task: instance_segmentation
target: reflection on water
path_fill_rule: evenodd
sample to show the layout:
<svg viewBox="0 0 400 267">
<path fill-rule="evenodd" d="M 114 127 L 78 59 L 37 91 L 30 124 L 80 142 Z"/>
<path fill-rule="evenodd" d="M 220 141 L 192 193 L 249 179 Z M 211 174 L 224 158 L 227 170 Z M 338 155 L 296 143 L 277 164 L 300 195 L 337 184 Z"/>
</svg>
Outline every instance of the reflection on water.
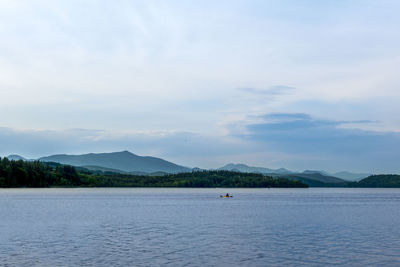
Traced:
<svg viewBox="0 0 400 267">
<path fill-rule="evenodd" d="M 368 265 L 391 266 L 400 265 L 400 190 L 396 189 L 156 189 L 142 188 L 112 189 L 0 189 L 0 266 L 11 266 L 172 266 L 327 266 L 331 265 L 364 266 Z M 235 197 L 227 199 L 218 197 L 228 192 Z"/>
</svg>

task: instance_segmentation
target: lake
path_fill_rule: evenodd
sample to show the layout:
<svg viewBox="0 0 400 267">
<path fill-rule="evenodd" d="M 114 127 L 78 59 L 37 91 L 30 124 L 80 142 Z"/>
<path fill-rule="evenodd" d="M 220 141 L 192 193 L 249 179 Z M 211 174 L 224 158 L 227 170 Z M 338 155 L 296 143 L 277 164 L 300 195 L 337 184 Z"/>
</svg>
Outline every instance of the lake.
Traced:
<svg viewBox="0 0 400 267">
<path fill-rule="evenodd" d="M 219 189 L 115 188 L 79 188 L 75 189 L 0 189 L 0 266 L 338 266 L 400 266 L 400 189 L 341 189 L 337 188 L 281 189 Z M 228 192 L 234 196 L 228 199 L 218 197 Z"/>
</svg>

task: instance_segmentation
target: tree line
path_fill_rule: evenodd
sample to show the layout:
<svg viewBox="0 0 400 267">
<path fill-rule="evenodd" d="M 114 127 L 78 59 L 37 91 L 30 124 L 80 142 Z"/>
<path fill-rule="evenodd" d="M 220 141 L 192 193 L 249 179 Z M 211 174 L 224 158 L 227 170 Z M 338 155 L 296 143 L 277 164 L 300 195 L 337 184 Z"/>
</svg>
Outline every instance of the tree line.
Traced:
<svg viewBox="0 0 400 267">
<path fill-rule="evenodd" d="M 278 187 L 284 188 L 309 187 L 300 181 L 294 181 L 283 178 L 275 178 L 253 173 L 245 173 L 226 171 L 202 171 L 154 176 L 137 175 L 114 173 L 102 173 L 90 171 L 83 168 L 76 169 L 75 167 L 56 163 L 45 163 L 37 161 L 16 161 L 5 158 L 0 158 L 0 187 L 52 187 L 57 186 L 72 187 L 76 186 L 87 187 L 240 187 L 255 188 Z"/>
<path fill-rule="evenodd" d="M 26 161 L 18 160 L 20 161 L 9 160 L 6 158 L 0 158 L 0 187 L 38 187 L 61 186 L 80 186 L 82 183 L 80 179 L 80 176 L 74 167 L 66 165 L 56 164 L 47 164 L 37 161 Z"/>
<path fill-rule="evenodd" d="M 357 182 L 352 182 L 348 183 L 349 188 L 350 187 L 354 187 L 373 188 L 400 188 L 400 175 L 392 174 L 382 174 L 380 175 L 372 175 Z"/>
<path fill-rule="evenodd" d="M 219 171 L 201 171 L 173 174 L 169 174 L 161 176 L 146 176 L 123 174 L 94 174 L 89 172 L 83 173 L 81 178 L 88 186 L 105 187 L 112 187 L 116 186 L 127 187 L 202 187 L 207 188 L 220 187 L 255 188 L 265 188 L 269 187 L 286 188 L 304 188 L 308 186 L 300 181 L 294 181 L 283 178 L 275 178 L 253 173 L 244 173 L 228 171 Z"/>
</svg>

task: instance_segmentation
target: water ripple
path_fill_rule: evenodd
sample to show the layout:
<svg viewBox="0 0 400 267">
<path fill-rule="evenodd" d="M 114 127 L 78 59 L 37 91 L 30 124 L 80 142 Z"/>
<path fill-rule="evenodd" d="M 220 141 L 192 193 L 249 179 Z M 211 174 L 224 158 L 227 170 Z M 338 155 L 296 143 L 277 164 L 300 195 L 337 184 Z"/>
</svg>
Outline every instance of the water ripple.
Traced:
<svg viewBox="0 0 400 267">
<path fill-rule="evenodd" d="M 231 189 L 236 198 L 227 200 L 217 198 L 227 190 L 212 189 L 91 189 L 17 189 L 13 190 L 0 190 L 0 266 L 377 266 L 400 266 L 400 230 L 398 226 L 400 219 L 400 190 L 338 189 L 305 189 L 259 190 Z"/>
</svg>

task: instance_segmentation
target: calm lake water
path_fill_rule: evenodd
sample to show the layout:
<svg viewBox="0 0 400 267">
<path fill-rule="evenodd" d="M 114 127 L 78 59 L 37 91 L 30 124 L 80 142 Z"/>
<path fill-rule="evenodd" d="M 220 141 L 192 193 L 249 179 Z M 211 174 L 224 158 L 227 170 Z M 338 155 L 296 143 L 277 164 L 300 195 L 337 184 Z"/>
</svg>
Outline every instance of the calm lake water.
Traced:
<svg viewBox="0 0 400 267">
<path fill-rule="evenodd" d="M 0 266 L 239 266 L 400 266 L 400 189 L 201 189 L 97 188 L 93 189 L 0 189 Z M 227 192 L 235 196 L 227 200 L 218 196 Z"/>
</svg>

